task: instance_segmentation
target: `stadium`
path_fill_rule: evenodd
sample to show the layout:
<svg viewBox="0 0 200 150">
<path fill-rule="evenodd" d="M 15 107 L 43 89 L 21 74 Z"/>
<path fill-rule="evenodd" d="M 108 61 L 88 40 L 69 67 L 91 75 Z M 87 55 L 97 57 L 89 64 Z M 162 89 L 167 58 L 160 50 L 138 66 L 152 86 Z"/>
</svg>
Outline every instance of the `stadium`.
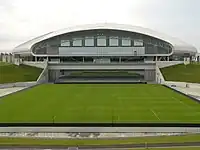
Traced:
<svg viewBox="0 0 200 150">
<path fill-rule="evenodd" d="M 52 116 L 56 117 L 56 122 L 113 122 L 145 123 L 150 122 L 168 123 L 175 122 L 188 122 L 199 123 L 199 109 L 198 100 L 194 101 L 186 95 L 175 92 L 171 88 L 175 83 L 164 80 L 177 81 L 200 82 L 199 75 L 199 65 L 191 66 L 188 64 L 198 60 L 197 49 L 194 47 L 179 40 L 146 28 L 128 25 L 105 23 L 103 24 L 98 24 L 77 26 L 53 32 L 37 37 L 18 46 L 14 49 L 12 54 L 7 54 L 1 58 L 4 61 L 9 61 L 17 65 L 2 64 L 1 69 L 4 73 L 1 74 L 0 82 L 4 83 L 12 81 L 12 86 L 35 84 L 33 88 L 27 88 L 27 90 L 3 97 L 2 99 L 7 99 L 0 107 L 0 122 L 52 122 Z M 178 83 L 185 87 L 194 86 L 186 83 Z M 33 81 L 33 83 L 14 83 L 14 82 Z M 176 66 L 175 70 L 171 70 L 169 66 Z M 37 103 L 34 95 L 39 95 Z M 15 118 L 11 116 L 14 112 Z M 28 68 L 30 66 L 37 68 Z M 63 97 L 66 93 L 67 97 Z M 26 112 L 30 112 L 29 116 Z M 27 105 L 30 107 L 23 107 Z"/>
<path fill-rule="evenodd" d="M 197 48 L 185 43 L 180 40 L 157 32 L 149 29 L 136 26 L 117 24 L 109 23 L 97 24 L 77 26 L 57 31 L 54 31 L 31 40 L 24 43 L 15 48 L 13 52 L 15 64 L 24 61 L 31 65 L 33 62 L 44 61 L 48 62 L 48 76 L 46 80 L 49 82 L 53 82 L 60 79 L 63 83 L 73 79 L 82 81 L 83 76 L 94 75 L 99 75 L 99 71 L 104 72 L 103 75 L 107 75 L 106 71 L 129 71 L 130 74 L 122 73 L 122 77 L 126 76 L 126 80 L 130 81 L 127 76 L 131 77 L 131 81 L 135 75 L 135 80 L 138 80 L 148 82 L 158 82 L 156 76 L 156 62 L 171 64 L 172 63 L 177 63 L 180 61 L 188 60 L 192 61 L 197 60 L 196 53 L 197 55 Z M 109 80 L 126 82 L 121 78 L 119 78 L 119 72 L 116 78 L 114 72 L 112 78 L 109 75 Z M 87 81 L 91 79 L 91 81 L 96 79 L 101 80 L 101 78 L 95 76 L 95 78 L 87 78 Z M 89 71 L 89 73 L 83 73 L 80 71 Z M 78 78 L 82 75 L 81 79 Z"/>
<path fill-rule="evenodd" d="M 169 141 L 174 146 L 188 144 L 188 146 L 193 146 L 193 142 L 199 142 L 200 106 L 200 63 L 199 65 L 200 57 L 195 47 L 180 40 L 146 28 L 136 26 L 110 23 L 104 23 L 100 24 L 94 24 L 77 26 L 51 32 L 35 38 L 20 45 L 15 48 L 12 53 L 2 53 L 0 56 L 0 125 L 4 126 L 0 130 L 0 142 L 3 145 L 13 145 L 20 146 L 25 144 L 28 146 L 40 145 L 47 146 L 55 146 L 59 145 L 68 146 L 86 146 L 91 147 L 93 145 L 92 149 L 101 145 L 117 147 L 119 143 L 128 148 L 138 147 L 147 148 L 147 143 L 153 147 L 160 147 L 166 143 L 170 148 Z M 58 128 L 58 126 L 63 124 L 68 127 Z M 132 125 L 128 128 L 122 128 L 127 125 Z M 122 125 L 123 127 L 115 127 L 115 125 Z M 99 127 L 102 123 L 104 127 Z M 98 127 L 92 127 L 96 124 Z M 109 128 L 103 128 L 107 125 Z"/>
</svg>

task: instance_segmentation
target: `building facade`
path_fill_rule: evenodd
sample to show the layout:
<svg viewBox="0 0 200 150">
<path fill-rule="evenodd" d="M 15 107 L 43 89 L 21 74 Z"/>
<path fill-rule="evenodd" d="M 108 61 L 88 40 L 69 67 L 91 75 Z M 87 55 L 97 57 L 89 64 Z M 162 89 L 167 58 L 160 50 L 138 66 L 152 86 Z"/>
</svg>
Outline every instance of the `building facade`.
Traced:
<svg viewBox="0 0 200 150">
<path fill-rule="evenodd" d="M 14 49 L 13 53 L 19 57 L 29 61 L 32 60 L 49 59 L 49 61 L 57 60 L 61 62 L 70 61 L 89 61 L 96 62 L 103 61 L 110 62 L 114 61 L 118 62 L 122 61 L 142 61 L 149 60 L 147 61 L 164 60 L 184 60 L 184 57 L 195 57 L 197 50 L 196 48 L 179 40 L 151 30 L 145 28 L 126 25 L 116 24 L 96 24 L 92 25 L 78 26 L 70 28 L 49 33 L 22 44 Z"/>
<path fill-rule="evenodd" d="M 82 70 L 132 70 L 140 72 L 143 71 L 144 80 L 151 81 L 156 81 L 156 65 L 152 62 L 163 61 L 184 61 L 185 58 L 192 60 L 196 59 L 197 49 L 191 45 L 185 43 L 178 39 L 157 32 L 149 29 L 136 26 L 104 23 L 105 24 L 96 24 L 77 26 L 57 31 L 51 32 L 26 42 L 20 45 L 13 50 L 13 54 L 16 62 L 26 61 L 27 62 L 38 62 L 46 60 L 48 62 L 49 78 L 52 80 L 58 79 L 60 75 L 69 74 L 69 71 Z"/>
</svg>

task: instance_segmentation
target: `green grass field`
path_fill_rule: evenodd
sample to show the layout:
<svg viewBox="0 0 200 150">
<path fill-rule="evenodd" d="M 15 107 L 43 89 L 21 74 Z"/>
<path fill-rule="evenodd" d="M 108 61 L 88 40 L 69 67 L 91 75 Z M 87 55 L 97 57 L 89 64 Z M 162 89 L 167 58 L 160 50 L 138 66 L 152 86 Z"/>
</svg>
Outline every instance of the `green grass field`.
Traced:
<svg viewBox="0 0 200 150">
<path fill-rule="evenodd" d="M 1 62 L 0 63 L 0 84 L 7 83 L 19 82 L 36 81 L 40 74 L 41 74 L 42 70 L 42 69 L 37 68 L 29 66 L 23 65 L 17 66 L 17 65 Z"/>
<path fill-rule="evenodd" d="M 165 79 L 165 80 L 170 81 L 174 81 L 187 82 L 196 83 L 200 83 L 200 64 L 190 64 L 186 66 L 182 64 L 181 65 L 177 65 L 169 67 L 168 67 L 161 69 L 161 73 L 162 72 Z"/>
<path fill-rule="evenodd" d="M 55 115 L 55 122 L 122 122 L 134 122 L 132 123 L 141 122 L 145 123 L 152 122 L 158 122 L 163 123 L 167 122 L 172 123 L 180 122 L 195 123 L 200 123 L 200 107 L 199 103 L 192 100 L 169 89 L 160 85 L 150 85 L 140 84 L 136 85 L 126 84 L 47 84 L 35 87 L 26 91 L 16 93 L 0 99 L 0 122 L 52 122 L 52 119 Z"/>
<path fill-rule="evenodd" d="M 131 138 L 107 139 L 42 139 L 22 138 L 0 138 L 0 146 L 3 145 L 32 145 L 30 146 L 37 145 L 66 145 L 66 146 L 70 145 L 70 146 L 74 145 L 78 146 L 89 145 L 106 145 L 125 144 L 133 144 L 152 143 L 175 143 L 194 142 L 199 142 L 200 140 L 200 136 L 199 134 L 197 135 L 193 135 L 175 136 L 171 136 L 151 137 L 137 137 Z"/>
</svg>

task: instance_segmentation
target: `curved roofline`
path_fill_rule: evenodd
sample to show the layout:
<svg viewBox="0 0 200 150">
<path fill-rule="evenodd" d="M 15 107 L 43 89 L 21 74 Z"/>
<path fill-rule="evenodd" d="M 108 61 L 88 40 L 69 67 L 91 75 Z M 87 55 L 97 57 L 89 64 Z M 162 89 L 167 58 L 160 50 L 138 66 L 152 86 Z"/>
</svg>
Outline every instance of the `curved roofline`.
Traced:
<svg viewBox="0 0 200 150">
<path fill-rule="evenodd" d="M 138 33 L 146 35 L 165 41 L 169 43 L 174 47 L 174 51 L 186 51 L 190 52 L 197 53 L 197 49 L 193 46 L 186 43 L 176 38 L 172 37 L 169 36 L 162 33 L 160 33 L 150 29 L 138 26 L 127 25 L 123 24 L 107 23 L 100 23 L 96 24 L 92 24 L 80 25 L 74 26 L 59 30 L 50 32 L 41 36 L 37 37 L 22 44 L 13 49 L 14 54 L 16 52 L 20 53 L 21 52 L 27 51 L 31 52 L 31 49 L 33 45 L 44 40 L 49 39 L 56 36 L 69 33 L 71 32 L 75 32 L 89 30 L 103 29 L 118 30 L 132 32 Z"/>
</svg>

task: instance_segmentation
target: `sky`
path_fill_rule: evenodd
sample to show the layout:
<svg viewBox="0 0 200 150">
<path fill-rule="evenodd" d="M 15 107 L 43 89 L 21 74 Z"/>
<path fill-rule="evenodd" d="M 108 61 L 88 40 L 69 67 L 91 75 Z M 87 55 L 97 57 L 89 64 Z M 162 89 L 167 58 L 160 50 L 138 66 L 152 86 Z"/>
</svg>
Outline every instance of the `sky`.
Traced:
<svg viewBox="0 0 200 150">
<path fill-rule="evenodd" d="M 76 25 L 99 23 L 117 23 L 134 25 L 152 29 L 180 39 L 196 47 L 200 51 L 200 0 L 0 0 L 0 51 L 11 51 L 16 46 L 24 42 L 33 38 L 49 32 Z"/>
</svg>

